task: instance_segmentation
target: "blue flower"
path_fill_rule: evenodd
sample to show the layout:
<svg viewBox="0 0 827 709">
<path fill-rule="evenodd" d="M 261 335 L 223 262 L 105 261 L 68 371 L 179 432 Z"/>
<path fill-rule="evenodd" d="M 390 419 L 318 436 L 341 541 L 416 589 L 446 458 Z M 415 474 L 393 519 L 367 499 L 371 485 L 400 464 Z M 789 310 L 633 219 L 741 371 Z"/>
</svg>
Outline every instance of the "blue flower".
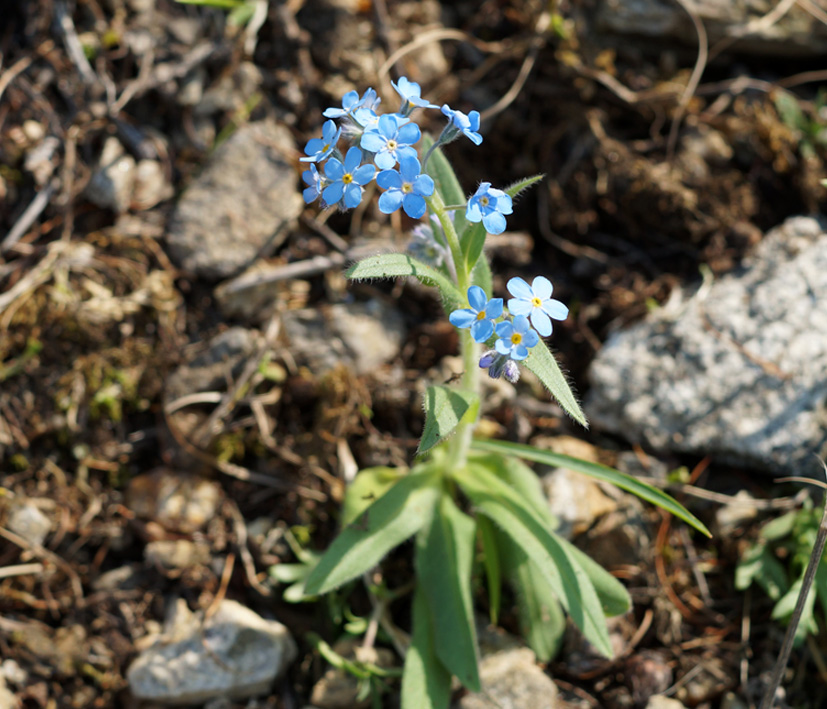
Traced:
<svg viewBox="0 0 827 709">
<path fill-rule="evenodd" d="M 325 176 L 331 183 L 323 189 L 322 198 L 327 204 L 332 205 L 340 202 L 344 208 L 354 208 L 360 203 L 363 190 L 362 187 L 373 179 L 375 172 L 374 166 L 369 164 L 361 165 L 362 153 L 358 147 L 354 146 L 348 150 L 343 163 L 335 158 L 331 158 L 325 165 Z"/>
<path fill-rule="evenodd" d="M 430 214 L 430 223 L 420 223 L 413 228 L 407 249 L 409 253 L 419 260 L 431 266 L 440 267 L 446 261 L 447 249 L 436 236 L 443 233 L 436 215 Z"/>
<path fill-rule="evenodd" d="M 498 324 L 495 329 L 499 339 L 495 342 L 495 348 L 497 352 L 514 360 L 523 361 L 528 355 L 528 349 L 535 346 L 539 341 L 539 336 L 530 326 L 528 318 L 522 315 L 518 315 L 511 321 L 505 321 Z"/>
<path fill-rule="evenodd" d="M 392 168 L 400 159 L 404 155 L 416 156 L 416 152 L 412 145 L 420 139 L 421 132 L 418 126 L 404 118 L 394 114 L 387 114 L 379 117 L 377 127 L 366 130 L 362 136 L 360 144 L 362 148 L 376 154 L 374 160 L 377 167 L 384 170 Z"/>
<path fill-rule="evenodd" d="M 323 178 L 318 171 L 315 164 L 311 164 L 308 169 L 301 174 L 304 181 L 308 186 L 303 192 L 303 197 L 306 203 L 308 204 L 316 200 L 321 194 L 324 184 Z"/>
<path fill-rule="evenodd" d="M 311 139 L 306 143 L 305 152 L 308 157 L 304 157 L 300 158 L 301 161 L 310 162 L 318 162 L 328 157 L 334 150 L 341 134 L 341 129 L 336 127 L 336 123 L 332 120 L 327 120 L 324 125 L 322 133 L 324 137 Z"/>
<path fill-rule="evenodd" d="M 551 319 L 563 320 L 567 318 L 569 310 L 562 302 L 551 298 L 553 287 L 550 281 L 544 277 L 537 276 L 530 287 L 522 278 L 513 278 L 508 281 L 507 288 L 514 298 L 509 299 L 508 304 L 509 312 L 513 315 L 530 317 L 531 323 L 542 336 L 546 337 L 552 334 L 552 326 Z"/>
<path fill-rule="evenodd" d="M 470 308 L 454 310 L 449 316 L 449 320 L 454 326 L 462 329 L 470 328 L 473 339 L 477 342 L 486 342 L 494 333 L 494 325 L 493 321 L 501 316 L 503 311 L 503 299 L 497 298 L 487 299 L 484 290 L 478 286 L 471 286 L 467 292 Z"/>
<path fill-rule="evenodd" d="M 372 109 L 376 107 L 381 101 L 374 90 L 370 87 L 360 99 L 357 91 L 353 90 L 346 93 L 342 99 L 342 108 L 330 107 L 323 112 L 323 115 L 328 118 L 338 118 L 352 115 L 354 111 L 362 107 L 366 107 Z"/>
<path fill-rule="evenodd" d="M 402 98 L 402 102 L 400 106 L 399 113 L 406 116 L 410 114 L 415 108 L 438 108 L 438 106 L 431 104 L 426 100 L 421 98 L 421 88 L 418 83 L 412 82 L 403 76 L 399 79 L 398 83 L 391 82 L 394 89 Z"/>
<path fill-rule="evenodd" d="M 467 137 L 476 145 L 480 145 L 482 141 L 482 137 L 478 132 L 480 124 L 480 115 L 478 111 L 472 111 L 467 115 L 461 111 L 452 109 L 445 103 L 441 108 L 442 113 L 448 117 L 450 121 L 449 125 L 444 130 L 439 142 L 442 144 L 446 143 L 455 138 L 461 133 Z"/>
<path fill-rule="evenodd" d="M 466 211 L 466 219 L 470 222 L 477 223 L 482 221 L 486 231 L 492 234 L 500 234 L 505 230 L 506 222 L 504 215 L 512 213 L 512 198 L 501 190 L 491 188 L 489 182 L 482 182 L 475 193 L 469 200 Z"/>
<path fill-rule="evenodd" d="M 519 379 L 520 375 L 519 368 L 516 362 L 509 357 L 501 354 L 495 350 L 487 350 L 481 357 L 479 361 L 479 367 L 483 369 L 487 369 L 489 377 L 493 379 L 498 379 L 501 375 L 508 381 L 515 384 Z"/>
<path fill-rule="evenodd" d="M 415 156 L 406 153 L 401 155 L 399 171 L 391 169 L 380 172 L 377 177 L 377 183 L 379 187 L 387 191 L 380 196 L 378 203 L 380 211 L 385 214 L 389 214 L 397 210 L 401 206 L 409 217 L 416 219 L 422 218 L 426 210 L 426 203 L 424 198 L 432 195 L 434 191 L 434 180 L 429 176 L 421 173 L 420 163 Z"/>
</svg>

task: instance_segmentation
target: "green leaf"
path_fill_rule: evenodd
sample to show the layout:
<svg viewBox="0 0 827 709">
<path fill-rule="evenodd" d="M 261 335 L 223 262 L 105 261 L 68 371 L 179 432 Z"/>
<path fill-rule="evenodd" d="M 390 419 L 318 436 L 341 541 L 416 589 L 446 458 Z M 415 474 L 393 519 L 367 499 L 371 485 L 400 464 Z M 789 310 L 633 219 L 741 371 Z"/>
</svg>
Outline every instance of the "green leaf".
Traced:
<svg viewBox="0 0 827 709">
<path fill-rule="evenodd" d="M 417 584 L 413 597 L 413 615 L 411 644 L 406 655 L 401 690 L 401 709 L 448 709 L 451 695 L 451 674 L 440 662 L 435 651 L 431 620 L 428 610 L 427 603 L 421 584 Z"/>
<path fill-rule="evenodd" d="M 512 184 L 504 190 L 510 197 L 514 198 L 527 189 L 543 179 L 544 179 L 545 174 L 538 174 L 521 180 Z"/>
<path fill-rule="evenodd" d="M 564 614 L 559 601 L 552 591 L 539 567 L 532 561 L 516 542 L 500 530 L 496 530 L 497 539 L 501 552 L 505 573 L 516 595 L 517 607 L 520 629 L 523 636 L 540 661 L 547 662 L 557 654 L 562 643 L 566 626 Z"/>
<path fill-rule="evenodd" d="M 796 629 L 794 637 L 794 646 L 799 646 L 804 640 L 808 633 L 817 634 L 818 628 L 814 615 L 815 588 L 811 587 L 807 595 L 802 611 L 799 624 Z M 771 617 L 776 620 L 790 620 L 792 616 L 803 585 L 803 576 L 792 585 L 787 593 L 778 601 L 773 609 Z"/>
<path fill-rule="evenodd" d="M 790 93 L 782 90 L 773 91 L 773 100 L 777 111 L 782 121 L 790 128 L 794 130 L 804 130 L 807 124 L 807 120 L 797 99 Z"/>
<path fill-rule="evenodd" d="M 450 163 L 438 147 L 429 157 L 425 172 L 432 177 L 445 205 L 450 206 L 465 205 L 467 200 L 466 195 L 462 188 Z M 454 228 L 459 236 L 466 231 L 466 222 L 463 209 L 455 209 L 453 213 Z M 433 138 L 428 134 L 423 134 L 422 139 L 422 149 L 424 155 L 430 149 L 434 142 Z"/>
<path fill-rule="evenodd" d="M 621 615 L 629 611 L 631 607 L 631 598 L 625 587 L 610 573 L 590 557 L 565 539 L 560 539 L 561 543 L 566 546 L 588 576 L 600 600 L 604 613 L 608 618 Z"/>
<path fill-rule="evenodd" d="M 418 578 L 427 602 L 436 653 L 442 664 L 460 680 L 471 691 L 480 691 L 476 635 L 470 586 L 475 538 L 475 521 L 459 509 L 448 494 L 443 494 L 429 526 L 423 529 L 417 537 L 416 569 Z"/>
<path fill-rule="evenodd" d="M 452 471 L 453 476 L 480 513 L 488 517 L 521 548 L 536 565 L 553 592 L 573 621 L 598 651 L 608 657 L 613 656 L 606 624 L 599 599 L 589 578 L 557 535 L 547 529 L 543 522 L 516 492 L 482 466 L 470 465 L 466 468 Z"/>
<path fill-rule="evenodd" d="M 482 222 L 470 225 L 462 235 L 461 240 L 461 246 L 465 259 L 467 271 L 472 271 L 479 259 L 483 251 L 487 235 Z"/>
<path fill-rule="evenodd" d="M 406 475 L 406 470 L 382 466 L 361 470 L 356 476 L 345 492 L 341 522 L 344 527 L 355 521 L 373 502 L 381 497 L 398 481 Z"/>
<path fill-rule="evenodd" d="M 426 420 L 418 451 L 419 455 L 425 452 L 452 433 L 463 417 L 470 409 L 473 416 L 479 404 L 479 396 L 474 393 L 441 385 L 427 387 L 425 394 L 424 405 Z"/>
<path fill-rule="evenodd" d="M 576 421 L 588 429 L 588 423 L 573 392 L 553 355 L 545 344 L 539 343 L 529 350 L 529 355 L 522 363 L 535 374 L 567 413 Z"/>
<path fill-rule="evenodd" d="M 313 595 L 324 594 L 359 576 L 373 567 L 392 549 L 403 542 L 422 528 L 429 520 L 440 491 L 440 477 L 434 466 L 424 466 L 418 470 L 413 471 L 394 485 L 381 497 L 370 505 L 357 520 L 344 529 L 333 542 L 307 580 L 306 593 Z"/>
<path fill-rule="evenodd" d="M 472 448 L 480 451 L 498 453 L 502 455 L 508 455 L 555 467 L 563 467 L 612 484 L 666 510 L 707 536 L 712 536 L 705 525 L 669 495 L 631 476 L 603 465 L 562 454 L 542 450 L 526 445 L 500 441 L 475 439 L 472 443 Z"/>
<path fill-rule="evenodd" d="M 784 568 L 765 544 L 756 544 L 748 549 L 736 566 L 735 575 L 735 587 L 739 590 L 745 590 L 754 582 L 758 583 L 772 600 L 778 600 L 788 589 L 789 585 Z"/>
<path fill-rule="evenodd" d="M 512 455 L 490 454 L 472 454 L 471 460 L 474 464 L 485 466 L 488 470 L 508 484 L 526 503 L 530 505 L 539 518 L 551 529 L 557 529 L 558 523 L 552 514 L 541 482 L 534 470 Z"/>
<path fill-rule="evenodd" d="M 481 287 L 489 298 L 493 296 L 493 280 L 489 262 L 484 252 L 482 257 L 478 259 L 473 269 L 471 276 L 472 283 Z"/>
<path fill-rule="evenodd" d="M 438 288 L 447 306 L 452 309 L 463 307 L 464 298 L 453 283 L 446 275 L 406 254 L 391 253 L 378 255 L 366 258 L 347 269 L 344 275 L 351 279 L 389 278 L 407 276 L 413 276 L 425 285 Z"/>
<path fill-rule="evenodd" d="M 502 573 L 500 555 L 494 526 L 487 518 L 480 516 L 477 520 L 477 525 L 480 532 L 482 550 L 488 590 L 489 610 L 489 616 L 491 624 L 496 626 L 501 605 L 502 585 Z"/>
<path fill-rule="evenodd" d="M 762 528 L 760 532 L 760 537 L 767 541 L 777 541 L 791 535 L 798 519 L 799 511 L 792 511 L 778 517 L 766 523 Z"/>
</svg>

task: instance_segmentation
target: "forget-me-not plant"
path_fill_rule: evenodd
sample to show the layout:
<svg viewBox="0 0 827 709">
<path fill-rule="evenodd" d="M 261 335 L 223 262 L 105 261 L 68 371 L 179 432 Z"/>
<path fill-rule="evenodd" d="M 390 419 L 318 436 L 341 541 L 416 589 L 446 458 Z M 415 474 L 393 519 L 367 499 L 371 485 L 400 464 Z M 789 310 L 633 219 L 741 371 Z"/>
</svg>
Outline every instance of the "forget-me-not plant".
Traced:
<svg viewBox="0 0 827 709">
<path fill-rule="evenodd" d="M 553 298 L 551 280 L 537 275 L 531 285 L 518 276 L 508 281 L 509 303 L 494 295 L 493 279 L 484 246 L 488 235 L 505 232 L 515 196 L 541 179 L 539 175 L 500 189 L 484 180 L 471 196 L 464 192 L 443 148 L 461 135 L 477 146 L 482 143 L 480 113 L 440 107 L 447 124 L 436 139 L 422 132 L 412 116 L 439 115 L 418 84 L 402 76 L 392 86 L 402 99 L 398 112 L 378 115 L 379 98 L 373 90 L 347 92 L 339 107 L 326 109 L 323 137 L 307 142 L 304 199 L 352 210 L 364 200 L 364 186 L 376 177 L 379 213 L 390 214 L 401 208 L 409 219 L 418 220 L 409 252 L 382 254 L 364 259 L 346 271 L 351 279 L 412 277 L 438 290 L 450 323 L 457 329 L 462 364 L 458 382 L 425 386 L 425 422 L 416 460 L 410 469 L 367 468 L 358 474 L 345 495 L 341 532 L 305 579 L 304 591 L 310 595 L 325 594 L 372 573 L 387 553 L 413 535 L 416 539 L 410 633 L 401 688 L 401 709 L 448 709 L 454 675 L 470 690 L 480 691 L 472 577 L 481 551 L 493 622 L 497 620 L 503 582 L 513 586 L 520 624 L 539 659 L 549 661 L 561 644 L 566 611 L 592 645 L 605 655 L 612 655 L 605 618 L 628 611 L 629 595 L 619 581 L 557 534 L 536 475 L 520 459 L 573 469 L 622 485 L 705 531 L 703 525 L 667 494 L 611 469 L 522 445 L 473 438 L 483 396 L 481 372 L 517 384 L 522 366 L 532 372 L 574 420 L 586 426 L 585 417 L 559 366 L 541 338 L 552 334 L 551 320 L 566 320 L 568 307 Z"/>
</svg>

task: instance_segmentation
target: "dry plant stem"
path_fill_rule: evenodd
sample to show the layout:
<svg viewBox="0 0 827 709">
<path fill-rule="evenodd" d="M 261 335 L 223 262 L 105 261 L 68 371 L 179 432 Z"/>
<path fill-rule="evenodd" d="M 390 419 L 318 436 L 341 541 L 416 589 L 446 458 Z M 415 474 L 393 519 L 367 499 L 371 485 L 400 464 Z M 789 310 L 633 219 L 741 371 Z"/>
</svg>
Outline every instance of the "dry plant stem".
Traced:
<svg viewBox="0 0 827 709">
<path fill-rule="evenodd" d="M 780 653 L 776 663 L 770 683 L 765 690 L 760 707 L 760 709 L 771 709 L 774 704 L 776 692 L 781 682 L 782 675 L 787 666 L 793 643 L 796 630 L 800 622 L 805 602 L 813 583 L 818 566 L 821 561 L 827 537 L 827 494 L 824 501 L 825 506 L 814 547 L 803 580 L 802 585 L 790 623 L 787 629 Z"/>
</svg>

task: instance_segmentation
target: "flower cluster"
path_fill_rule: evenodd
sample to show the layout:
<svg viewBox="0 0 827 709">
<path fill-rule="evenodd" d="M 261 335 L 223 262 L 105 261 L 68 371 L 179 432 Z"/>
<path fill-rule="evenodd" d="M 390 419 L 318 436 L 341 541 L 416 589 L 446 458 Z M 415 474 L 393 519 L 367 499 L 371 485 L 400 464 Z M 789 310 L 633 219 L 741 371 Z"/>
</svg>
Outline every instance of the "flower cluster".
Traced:
<svg viewBox="0 0 827 709">
<path fill-rule="evenodd" d="M 375 178 L 377 184 L 384 192 L 377 203 L 382 214 L 390 214 L 401 208 L 412 219 L 421 219 L 427 211 L 427 199 L 434 194 L 435 186 L 432 178 L 424 172 L 428 156 L 421 163 L 415 146 L 421 139 L 421 130 L 411 117 L 417 109 L 439 109 L 421 96 L 421 87 L 404 76 L 391 85 L 401 98 L 398 112 L 380 115 L 376 112 L 381 102 L 373 88 L 369 89 L 361 96 L 354 90 L 343 95 L 341 107 L 329 107 L 322 113 L 326 120 L 322 130 L 322 137 L 308 140 L 301 161 L 311 163 L 302 176 L 307 188 L 302 192 L 306 202 L 311 203 L 320 197 L 324 205 L 335 205 L 342 209 L 354 208 L 361 202 L 365 186 Z M 487 231 L 493 234 L 503 233 L 506 226 L 505 216 L 512 213 L 511 197 L 484 181 L 466 205 L 466 219 L 470 222 L 482 222 Z M 449 121 L 434 145 L 441 146 L 464 135 L 478 146 L 482 141 L 479 112 L 475 111 L 466 114 L 445 104 L 440 110 Z M 337 147 L 341 138 L 350 146 L 345 155 Z"/>
<path fill-rule="evenodd" d="M 507 288 L 513 297 L 508 300 L 508 314 L 504 315 L 503 298 L 488 298 L 480 286 L 471 286 L 467 293 L 469 308 L 454 310 L 449 317 L 450 322 L 458 328 L 470 329 L 472 338 L 479 343 L 485 343 L 496 336 L 493 348 L 484 352 L 479 362 L 480 368 L 487 369 L 490 377 L 495 378 L 502 376 L 514 384 L 519 378 L 518 362 L 527 359 L 530 349 L 539 343 L 540 335 L 549 336 L 552 332 L 552 320 L 565 320 L 568 315 L 568 309 L 561 301 L 551 298 L 553 287 L 550 281 L 542 276 L 537 276 L 530 285 L 521 278 L 513 278 L 508 281 Z"/>
</svg>

